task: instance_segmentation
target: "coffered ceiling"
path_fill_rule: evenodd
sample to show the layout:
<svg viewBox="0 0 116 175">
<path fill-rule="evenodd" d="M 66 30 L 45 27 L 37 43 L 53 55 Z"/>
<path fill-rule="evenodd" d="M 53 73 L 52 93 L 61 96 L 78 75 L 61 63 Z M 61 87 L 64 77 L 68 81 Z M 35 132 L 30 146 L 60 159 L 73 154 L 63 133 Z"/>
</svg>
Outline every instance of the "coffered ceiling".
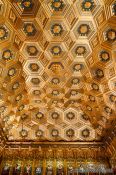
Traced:
<svg viewBox="0 0 116 175">
<path fill-rule="evenodd" d="M 10 141 L 17 140 L 52 141 L 97 141 L 104 137 L 116 122 L 116 115 L 115 111 L 116 99 L 116 18 L 116 2 L 112 0 L 26 0 L 0 0 L 0 108 L 1 118 L 0 116 L 1 127 L 4 137 Z"/>
</svg>

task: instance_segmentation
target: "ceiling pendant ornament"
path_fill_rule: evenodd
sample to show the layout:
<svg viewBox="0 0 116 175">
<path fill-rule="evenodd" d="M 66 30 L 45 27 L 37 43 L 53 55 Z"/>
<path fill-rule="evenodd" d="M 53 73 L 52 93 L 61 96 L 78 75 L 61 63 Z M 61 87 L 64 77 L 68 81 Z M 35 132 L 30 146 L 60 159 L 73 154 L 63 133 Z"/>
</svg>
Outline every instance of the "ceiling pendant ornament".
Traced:
<svg viewBox="0 0 116 175">
<path fill-rule="evenodd" d="M 106 62 L 110 60 L 110 56 L 108 52 L 106 51 L 102 51 L 99 56 L 101 61 L 104 62 Z"/>
<path fill-rule="evenodd" d="M 89 111 L 92 111 L 92 109 L 89 105 L 87 107 L 86 105 L 86 109 Z"/>
<path fill-rule="evenodd" d="M 116 103 L 116 96 L 112 94 L 109 96 L 109 98 L 112 103 Z"/>
<path fill-rule="evenodd" d="M 28 135 L 28 131 L 26 129 L 22 129 L 20 132 L 20 136 L 24 138 L 26 138 Z"/>
<path fill-rule="evenodd" d="M 77 72 L 78 71 L 82 70 L 83 66 L 82 64 L 76 64 L 73 66 L 73 70 Z"/>
<path fill-rule="evenodd" d="M 90 0 L 83 0 L 82 5 L 83 12 L 84 11 L 92 11 L 92 10 L 94 7 L 94 1 Z"/>
<path fill-rule="evenodd" d="M 15 100 L 18 102 L 19 101 L 22 99 L 22 94 L 18 94 L 20 95 L 16 96 Z"/>
<path fill-rule="evenodd" d="M 27 46 L 26 51 L 27 49 L 27 53 L 30 55 L 28 56 L 36 56 L 38 53 L 38 51 L 36 47 L 34 46 Z"/>
<path fill-rule="evenodd" d="M 44 116 L 45 115 L 41 112 L 38 112 L 36 115 L 37 120 L 38 119 L 42 119 Z"/>
<path fill-rule="evenodd" d="M 63 30 L 63 28 L 61 24 L 53 24 L 51 27 L 51 33 L 55 36 L 60 36 L 62 34 Z"/>
<path fill-rule="evenodd" d="M 29 10 L 32 9 L 33 5 L 32 0 L 21 0 L 21 2 L 19 3 L 21 7 L 25 10 Z"/>
<path fill-rule="evenodd" d="M 10 118 L 9 116 L 6 116 L 3 118 L 3 122 L 8 122 Z"/>
<path fill-rule="evenodd" d="M 22 114 L 21 116 L 21 120 L 24 120 L 28 118 L 28 115 L 26 114 Z"/>
<path fill-rule="evenodd" d="M 31 81 L 34 85 L 38 85 L 40 82 L 39 78 L 32 78 Z"/>
<path fill-rule="evenodd" d="M 66 118 L 70 120 L 73 120 L 75 118 L 75 114 L 73 112 L 69 112 L 66 114 Z"/>
<path fill-rule="evenodd" d="M 103 122 L 106 123 L 108 122 L 106 121 L 108 121 L 106 117 L 102 116 L 100 117 Z"/>
<path fill-rule="evenodd" d="M 26 107 L 25 106 L 23 103 L 18 109 L 19 112 L 24 111 L 22 110 Z"/>
<path fill-rule="evenodd" d="M 85 114 L 82 114 L 81 117 L 83 119 L 86 121 L 90 120 L 89 119 L 89 116 Z"/>
<path fill-rule="evenodd" d="M 43 135 L 43 131 L 39 129 L 35 132 L 36 137 L 42 137 Z"/>
<path fill-rule="evenodd" d="M 77 78 L 73 78 L 71 82 L 74 86 L 75 85 L 79 84 L 80 80 Z"/>
<path fill-rule="evenodd" d="M 75 51 L 76 54 L 80 56 L 84 55 L 86 52 L 86 48 L 83 46 L 78 46 Z"/>
<path fill-rule="evenodd" d="M 76 132 L 72 129 L 68 129 L 66 132 L 66 135 L 71 138 L 72 137 L 74 137 L 75 133 Z"/>
<path fill-rule="evenodd" d="M 39 90 L 35 90 L 34 89 L 33 94 L 38 96 L 41 95 L 41 91 Z"/>
<path fill-rule="evenodd" d="M 30 37 L 30 36 L 34 36 L 36 33 L 37 32 L 35 26 L 31 23 L 24 23 L 23 30 L 24 31 L 26 35 Z"/>
<path fill-rule="evenodd" d="M 89 99 L 91 102 L 95 102 L 95 97 L 91 95 L 89 95 Z"/>
<path fill-rule="evenodd" d="M 71 90 L 70 93 L 71 96 L 74 96 L 78 94 L 78 91 L 76 90 Z"/>
<path fill-rule="evenodd" d="M 70 100 L 69 103 L 72 104 L 76 104 L 78 102 L 75 100 Z"/>
<path fill-rule="evenodd" d="M 62 51 L 60 46 L 53 46 L 51 49 L 51 53 L 56 56 L 60 55 Z"/>
<path fill-rule="evenodd" d="M 40 67 L 39 68 L 38 64 L 34 63 L 30 63 L 32 64 L 29 64 L 29 69 L 33 72 L 37 72 L 38 71 Z"/>
<path fill-rule="evenodd" d="M 57 105 L 58 104 L 58 100 L 52 100 L 52 104 Z"/>
<path fill-rule="evenodd" d="M 12 59 L 13 58 L 13 54 L 12 54 L 11 50 L 7 49 L 8 50 L 3 51 L 2 55 L 2 59 L 4 60 L 8 60 L 7 61 Z"/>
<path fill-rule="evenodd" d="M 107 106 L 105 107 L 104 108 L 105 112 L 108 114 L 112 114 L 112 109 Z"/>
<path fill-rule="evenodd" d="M 59 135 L 59 131 L 57 129 L 53 129 L 51 132 L 52 137 L 58 137 Z"/>
<path fill-rule="evenodd" d="M 105 34 L 106 38 L 107 41 L 112 42 L 116 41 L 116 30 L 114 29 L 108 29 Z"/>
<path fill-rule="evenodd" d="M 14 68 L 10 68 L 8 71 L 8 76 L 13 77 L 16 73 L 16 69 Z"/>
<path fill-rule="evenodd" d="M 61 62 L 53 62 L 49 65 L 48 69 L 50 69 L 53 73 L 57 74 L 61 73 L 64 68 L 64 67 Z"/>
<path fill-rule="evenodd" d="M 6 28 L 4 26 L 0 26 L 0 40 L 5 40 L 8 36 L 8 32 Z"/>
<path fill-rule="evenodd" d="M 53 90 L 52 93 L 53 96 L 58 96 L 59 95 L 59 91 L 57 90 Z"/>
<path fill-rule="evenodd" d="M 116 15 L 116 2 L 114 2 L 114 4 L 112 6 L 112 11 L 113 15 Z"/>
<path fill-rule="evenodd" d="M 95 72 L 97 78 L 103 78 L 104 76 L 103 70 L 99 69 L 98 68 Z"/>
<path fill-rule="evenodd" d="M 42 100 L 35 100 L 33 101 L 37 104 L 42 104 Z"/>
<path fill-rule="evenodd" d="M 82 131 L 81 133 L 82 137 L 87 138 L 90 136 L 90 130 L 86 128 L 87 129 L 82 130 Z"/>
<path fill-rule="evenodd" d="M 13 91 L 14 90 L 17 90 L 18 89 L 20 85 L 19 86 L 19 82 L 15 82 L 12 86 Z"/>
<path fill-rule="evenodd" d="M 82 36 L 87 36 L 89 34 L 90 30 L 90 28 L 88 24 L 81 24 L 78 29 L 78 33 Z"/>
<path fill-rule="evenodd" d="M 3 98 L 3 93 L 0 92 L 0 100 L 4 99 Z"/>
<path fill-rule="evenodd" d="M 93 90 L 99 91 L 97 90 L 99 90 L 99 86 L 95 83 L 91 83 L 93 84 L 91 85 Z"/>
<path fill-rule="evenodd" d="M 55 84 L 56 85 L 60 83 L 60 82 L 59 78 L 54 78 L 51 80 L 52 84 Z"/>
<path fill-rule="evenodd" d="M 60 115 L 58 114 L 60 113 L 54 112 L 51 114 L 52 119 L 58 119 Z"/>
<path fill-rule="evenodd" d="M 55 11 L 60 11 L 64 8 L 64 4 L 62 0 L 52 0 L 51 4 L 51 8 Z"/>
<path fill-rule="evenodd" d="M 0 106 L 0 113 L 1 113 L 5 112 L 6 108 L 5 106 Z"/>
</svg>

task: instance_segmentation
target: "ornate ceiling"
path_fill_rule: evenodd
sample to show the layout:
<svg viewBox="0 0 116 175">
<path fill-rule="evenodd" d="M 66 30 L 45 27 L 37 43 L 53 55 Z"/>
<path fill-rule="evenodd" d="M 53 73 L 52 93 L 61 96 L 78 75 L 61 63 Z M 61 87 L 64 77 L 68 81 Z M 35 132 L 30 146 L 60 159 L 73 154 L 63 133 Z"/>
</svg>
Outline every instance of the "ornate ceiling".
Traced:
<svg viewBox="0 0 116 175">
<path fill-rule="evenodd" d="M 2 134 L 9 141 L 26 139 L 27 140 L 41 141 L 45 140 L 52 141 L 97 141 L 104 137 L 116 122 L 116 115 L 115 111 L 116 99 L 116 50 L 116 2 L 112 0 L 40 0 L 0 0 L 0 111 L 1 115 L 0 119 Z"/>
</svg>

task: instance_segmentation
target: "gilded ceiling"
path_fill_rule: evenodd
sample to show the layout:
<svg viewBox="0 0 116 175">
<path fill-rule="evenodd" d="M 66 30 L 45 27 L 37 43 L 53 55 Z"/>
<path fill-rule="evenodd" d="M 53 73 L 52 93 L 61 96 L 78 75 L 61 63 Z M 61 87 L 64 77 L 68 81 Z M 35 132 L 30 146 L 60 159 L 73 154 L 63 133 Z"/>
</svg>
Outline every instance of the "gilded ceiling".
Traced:
<svg viewBox="0 0 116 175">
<path fill-rule="evenodd" d="M 45 140 L 52 141 L 96 141 L 102 138 L 112 126 L 115 121 L 116 115 L 115 111 L 116 99 L 116 18 L 116 2 L 112 0 L 29 0 L 0 0 L 0 111 L 1 115 L 0 119 L 0 123 L 6 138 L 11 141 L 24 139 L 29 140 L 41 141 Z"/>
</svg>

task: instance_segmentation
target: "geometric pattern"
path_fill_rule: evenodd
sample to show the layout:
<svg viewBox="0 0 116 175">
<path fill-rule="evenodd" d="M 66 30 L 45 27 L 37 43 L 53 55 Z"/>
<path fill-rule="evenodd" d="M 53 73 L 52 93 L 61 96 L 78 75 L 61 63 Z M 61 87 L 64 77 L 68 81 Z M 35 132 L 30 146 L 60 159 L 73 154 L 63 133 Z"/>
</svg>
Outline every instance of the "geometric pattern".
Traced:
<svg viewBox="0 0 116 175">
<path fill-rule="evenodd" d="M 112 124 L 115 120 L 116 86 L 116 72 L 114 67 L 115 61 L 115 54 L 116 30 L 113 21 L 115 18 L 115 2 L 104 2 L 100 0 L 83 0 L 79 1 L 61 0 L 51 0 L 37 1 L 27 0 L 17 1 L 13 0 L 11 1 L 0 1 L 0 17 L 4 18 L 0 22 L 0 109 L 1 116 L 0 119 L 3 124 L 4 134 L 8 140 L 35 140 L 44 141 L 42 140 L 58 141 L 62 140 L 67 141 L 96 141 L 103 138 L 107 138 L 107 131 L 111 132 Z"/>
</svg>

